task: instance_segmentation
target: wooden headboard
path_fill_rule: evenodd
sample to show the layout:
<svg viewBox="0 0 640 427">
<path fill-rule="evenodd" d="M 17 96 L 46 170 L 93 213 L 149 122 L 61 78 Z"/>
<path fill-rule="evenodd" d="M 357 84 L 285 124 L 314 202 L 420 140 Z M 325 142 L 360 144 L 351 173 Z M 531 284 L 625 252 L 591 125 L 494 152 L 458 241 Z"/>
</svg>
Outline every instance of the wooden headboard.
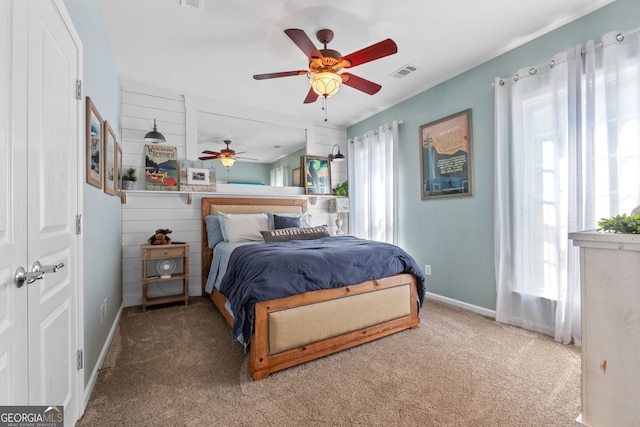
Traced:
<svg viewBox="0 0 640 427">
<path fill-rule="evenodd" d="M 224 213 L 245 214 L 266 212 L 277 213 L 299 213 L 307 211 L 307 201 L 302 199 L 272 199 L 232 198 L 202 198 L 201 223 L 202 275 L 202 296 L 205 296 L 205 287 L 208 277 L 213 255 L 213 250 L 208 247 L 208 239 L 205 221 L 206 215 L 216 215 L 220 212 Z"/>
</svg>

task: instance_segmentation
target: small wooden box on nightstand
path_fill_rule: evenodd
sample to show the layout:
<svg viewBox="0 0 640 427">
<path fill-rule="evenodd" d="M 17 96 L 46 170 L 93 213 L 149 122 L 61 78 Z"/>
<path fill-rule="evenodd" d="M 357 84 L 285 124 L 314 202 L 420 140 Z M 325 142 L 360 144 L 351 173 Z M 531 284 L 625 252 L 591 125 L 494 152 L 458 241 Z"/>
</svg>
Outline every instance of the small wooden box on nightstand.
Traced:
<svg viewBox="0 0 640 427">
<path fill-rule="evenodd" d="M 173 302 L 184 301 L 185 305 L 188 304 L 189 252 L 189 243 L 182 243 L 180 244 L 154 245 L 147 244 L 141 245 L 142 255 L 142 312 L 146 311 L 147 306 L 162 304 Z M 181 273 L 171 274 L 167 277 L 156 275 L 149 276 L 147 267 L 150 260 L 162 260 L 164 259 L 182 259 L 183 265 L 183 270 Z M 146 297 L 149 283 L 158 283 L 172 280 L 183 280 L 183 292 L 179 294 L 150 298 Z"/>
</svg>

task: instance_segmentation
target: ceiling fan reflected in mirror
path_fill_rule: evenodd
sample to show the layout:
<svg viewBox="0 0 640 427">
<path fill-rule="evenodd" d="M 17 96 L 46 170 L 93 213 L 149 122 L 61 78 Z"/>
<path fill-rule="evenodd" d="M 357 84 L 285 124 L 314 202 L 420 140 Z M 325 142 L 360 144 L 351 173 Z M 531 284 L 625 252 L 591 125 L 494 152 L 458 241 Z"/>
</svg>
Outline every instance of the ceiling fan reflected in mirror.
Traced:
<svg viewBox="0 0 640 427">
<path fill-rule="evenodd" d="M 226 144 L 226 148 L 219 152 L 207 150 L 202 151 L 203 154 L 208 154 L 205 156 L 200 156 L 199 159 L 202 160 L 207 160 L 220 159 L 224 167 L 230 168 L 235 164 L 236 158 L 240 159 L 253 160 L 257 160 L 252 158 L 240 157 L 236 157 L 237 154 L 242 154 L 246 152 L 239 152 L 237 153 L 233 150 L 229 148 L 231 141 L 229 140 L 222 141 Z"/>
<path fill-rule="evenodd" d="M 311 103 L 316 101 L 318 97 L 328 98 L 338 92 L 340 85 L 344 84 L 368 94 L 373 95 L 381 89 L 381 85 L 350 73 L 345 72 L 338 74 L 342 69 L 350 68 L 397 53 L 397 45 L 393 40 L 387 39 L 342 57 L 338 51 L 327 48 L 327 44 L 333 40 L 334 35 L 333 31 L 326 29 L 319 30 L 316 34 L 319 41 L 324 45 L 323 49 L 318 50 L 304 31 L 300 29 L 288 29 L 284 32 L 303 52 L 309 60 L 308 70 L 289 71 L 254 75 L 254 79 L 259 80 L 300 75 L 306 75 L 310 78 L 311 87 L 303 103 Z"/>
</svg>

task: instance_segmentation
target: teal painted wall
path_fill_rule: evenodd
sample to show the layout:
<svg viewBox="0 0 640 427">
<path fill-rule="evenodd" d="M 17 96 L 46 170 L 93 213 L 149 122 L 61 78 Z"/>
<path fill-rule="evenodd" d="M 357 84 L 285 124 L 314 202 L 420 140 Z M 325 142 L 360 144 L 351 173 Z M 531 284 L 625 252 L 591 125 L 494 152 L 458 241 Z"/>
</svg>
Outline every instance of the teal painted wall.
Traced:
<svg viewBox="0 0 640 427">
<path fill-rule="evenodd" d="M 118 197 L 108 195 L 101 189 L 85 184 L 83 188 L 84 207 L 83 214 L 84 276 L 82 280 L 84 312 L 84 373 L 85 387 L 89 381 L 116 317 L 117 312 L 122 303 L 122 226 L 121 203 Z M 64 0 L 65 5 L 83 44 L 83 98 L 89 96 L 96 105 L 103 119 L 108 120 L 120 141 L 121 117 L 121 86 L 100 7 L 99 0 Z M 107 317 L 101 321 L 100 308 L 106 297 L 108 301 Z"/>
<path fill-rule="evenodd" d="M 640 27 L 640 0 L 619 0 L 607 6 L 449 80 L 348 128 L 347 132 L 349 139 L 397 119 L 404 121 L 399 132 L 400 167 L 399 172 L 399 245 L 414 256 L 419 265 L 431 264 L 432 276 L 427 277 L 428 292 L 494 311 L 496 297 L 494 259 L 493 228 L 494 117 L 494 91 L 492 85 L 495 77 L 509 77 L 523 67 L 535 66 L 548 60 L 555 54 L 591 39 L 598 41 L 606 33 L 612 31 L 626 32 Z M 474 197 L 420 201 L 419 126 L 468 108 L 472 108 L 472 122 Z M 418 72 L 410 78 L 420 78 Z"/>
<path fill-rule="evenodd" d="M 216 167 L 216 181 L 232 182 L 270 185 L 270 170 L 281 165 L 287 165 L 290 171 L 300 167 L 300 156 L 304 155 L 306 149 L 302 149 L 284 158 L 270 164 L 238 161 L 228 170 L 223 166 L 220 165 Z"/>
<path fill-rule="evenodd" d="M 270 185 L 270 168 L 268 164 L 237 161 L 236 162 L 233 167 L 228 169 L 221 165 L 216 166 L 216 180 L 226 182 L 236 182 L 257 184 Z"/>
</svg>

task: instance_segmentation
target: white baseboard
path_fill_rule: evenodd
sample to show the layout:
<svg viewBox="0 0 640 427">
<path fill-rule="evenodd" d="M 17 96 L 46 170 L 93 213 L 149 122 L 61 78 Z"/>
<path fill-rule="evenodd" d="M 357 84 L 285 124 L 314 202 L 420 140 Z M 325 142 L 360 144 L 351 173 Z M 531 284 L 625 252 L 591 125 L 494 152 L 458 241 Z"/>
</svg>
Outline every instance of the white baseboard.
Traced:
<svg viewBox="0 0 640 427">
<path fill-rule="evenodd" d="M 84 405 L 79 415 L 79 419 L 83 415 L 98 377 L 98 373 L 103 364 L 120 320 L 124 308 L 124 304 L 121 304 L 113 323 L 108 336 L 102 349 L 99 357 L 96 363 L 88 383 L 85 388 Z"/>
<path fill-rule="evenodd" d="M 428 292 L 425 294 L 426 298 L 431 299 L 448 304 L 471 311 L 485 316 L 490 317 L 495 319 L 497 313 L 493 310 L 490 310 L 482 307 L 470 304 L 436 294 Z"/>
</svg>

